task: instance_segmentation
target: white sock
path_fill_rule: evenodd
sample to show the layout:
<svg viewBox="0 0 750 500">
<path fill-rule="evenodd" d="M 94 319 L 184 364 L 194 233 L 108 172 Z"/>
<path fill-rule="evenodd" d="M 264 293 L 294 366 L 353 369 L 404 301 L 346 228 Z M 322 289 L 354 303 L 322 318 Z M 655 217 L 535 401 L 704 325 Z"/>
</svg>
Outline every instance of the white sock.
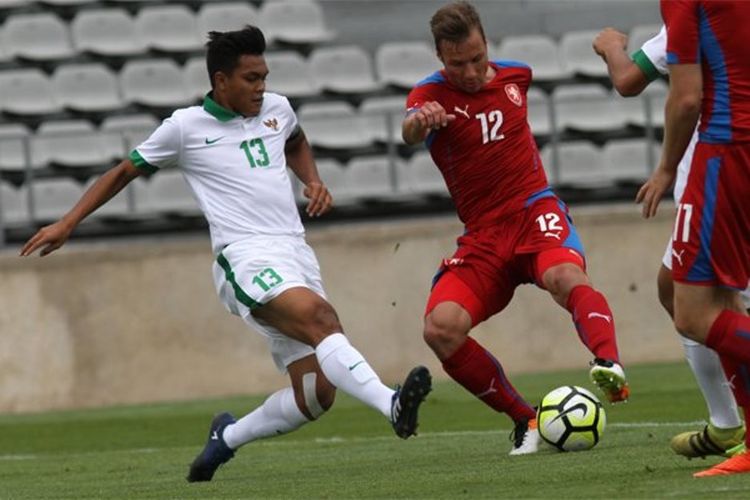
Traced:
<svg viewBox="0 0 750 500">
<path fill-rule="evenodd" d="M 392 398 L 394 391 L 382 383 L 377 375 L 361 354 L 353 347 L 342 333 L 334 333 L 325 338 L 315 349 L 318 362 L 325 376 L 333 385 L 379 411 L 390 420 Z"/>
<path fill-rule="evenodd" d="M 251 441 L 287 433 L 297 429 L 309 421 L 306 416 L 302 413 L 295 402 L 294 393 L 291 386 L 278 391 L 267 398 L 262 405 L 233 424 L 227 426 L 222 434 L 226 443 L 230 448 L 235 449 Z"/>
<path fill-rule="evenodd" d="M 732 393 L 723 370 L 717 353 L 703 345 L 683 337 L 683 343 L 687 360 L 695 376 L 708 408 L 710 422 L 716 427 L 725 429 L 738 427 L 742 424 L 735 399 Z"/>
</svg>

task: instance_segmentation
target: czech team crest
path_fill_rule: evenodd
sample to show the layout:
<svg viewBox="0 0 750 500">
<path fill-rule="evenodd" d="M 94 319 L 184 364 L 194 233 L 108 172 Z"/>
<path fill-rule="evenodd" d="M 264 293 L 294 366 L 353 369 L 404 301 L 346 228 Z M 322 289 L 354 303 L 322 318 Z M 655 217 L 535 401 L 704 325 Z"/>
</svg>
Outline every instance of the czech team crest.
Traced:
<svg viewBox="0 0 750 500">
<path fill-rule="evenodd" d="M 520 89 L 515 83 L 505 84 L 505 90 L 506 94 L 510 101 L 514 103 L 515 105 L 520 107 L 523 103 L 522 99 L 522 95 Z"/>
</svg>

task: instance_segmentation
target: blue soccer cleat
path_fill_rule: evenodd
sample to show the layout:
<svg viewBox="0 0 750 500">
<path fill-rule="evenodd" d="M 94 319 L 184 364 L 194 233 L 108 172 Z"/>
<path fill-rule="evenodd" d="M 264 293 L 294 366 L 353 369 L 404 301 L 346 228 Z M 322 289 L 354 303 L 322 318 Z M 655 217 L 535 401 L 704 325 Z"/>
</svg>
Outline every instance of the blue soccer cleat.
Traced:
<svg viewBox="0 0 750 500">
<path fill-rule="evenodd" d="M 215 416 L 211 423 L 207 442 L 200 454 L 195 458 L 190 467 L 187 479 L 188 482 L 199 482 L 210 481 L 218 467 L 227 462 L 234 456 L 234 451 L 227 445 L 222 436 L 225 428 L 229 425 L 235 423 L 235 418 L 229 413 L 222 413 Z"/>
</svg>

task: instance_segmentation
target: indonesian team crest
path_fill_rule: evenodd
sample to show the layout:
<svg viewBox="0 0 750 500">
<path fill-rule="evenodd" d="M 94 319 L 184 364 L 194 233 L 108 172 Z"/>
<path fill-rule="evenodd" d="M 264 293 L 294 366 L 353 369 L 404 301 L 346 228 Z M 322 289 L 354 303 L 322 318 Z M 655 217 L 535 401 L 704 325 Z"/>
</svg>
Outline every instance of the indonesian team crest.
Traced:
<svg viewBox="0 0 750 500">
<path fill-rule="evenodd" d="M 515 83 L 505 84 L 505 92 L 510 101 L 514 103 L 515 105 L 520 107 L 523 103 L 521 91 Z"/>
</svg>

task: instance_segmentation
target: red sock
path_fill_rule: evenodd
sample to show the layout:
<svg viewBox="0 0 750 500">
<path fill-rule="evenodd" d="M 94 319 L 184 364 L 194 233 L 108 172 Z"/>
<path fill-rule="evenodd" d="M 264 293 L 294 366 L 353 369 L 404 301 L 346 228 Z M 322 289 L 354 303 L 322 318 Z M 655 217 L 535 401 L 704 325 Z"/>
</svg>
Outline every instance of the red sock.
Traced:
<svg viewBox="0 0 750 500">
<path fill-rule="evenodd" d="M 580 339 L 584 344 L 596 357 L 614 361 L 619 363 L 619 357 L 615 335 L 613 315 L 604 296 L 588 285 L 578 285 L 570 292 L 567 303 L 567 309 L 572 315 L 574 323 Z"/>
<path fill-rule="evenodd" d="M 534 418 L 536 414 L 534 410 L 517 392 L 506 377 L 500 364 L 493 356 L 471 337 L 467 337 L 465 343 L 449 358 L 443 362 L 443 368 L 453 379 L 493 409 L 499 412 L 506 413 L 515 421 Z"/>
<path fill-rule="evenodd" d="M 750 317 L 728 310 L 723 310 L 712 325 L 706 340 L 705 344 L 720 354 L 733 359 L 741 364 L 750 365 Z"/>
</svg>

